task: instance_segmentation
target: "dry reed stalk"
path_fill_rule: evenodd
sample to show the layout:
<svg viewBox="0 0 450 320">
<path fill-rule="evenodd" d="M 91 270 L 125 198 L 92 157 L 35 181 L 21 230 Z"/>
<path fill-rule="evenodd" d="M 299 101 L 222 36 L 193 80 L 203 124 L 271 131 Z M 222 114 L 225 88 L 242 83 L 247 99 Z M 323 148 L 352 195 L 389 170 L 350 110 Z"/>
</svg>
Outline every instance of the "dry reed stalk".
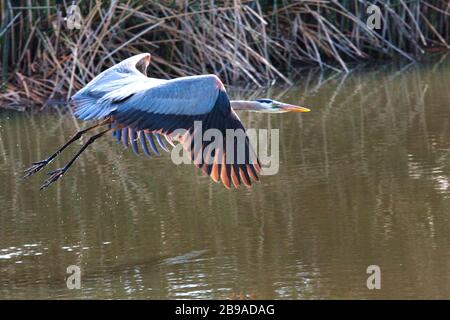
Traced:
<svg viewBox="0 0 450 320">
<path fill-rule="evenodd" d="M 169 1 L 150 2 L 135 0 L 101 2 L 92 0 L 77 1 L 83 17 L 81 30 L 69 30 L 64 18 L 67 8 L 52 1 L 16 1 L 0 0 L 0 46 L 2 83 L 1 104 L 45 104 L 67 98 L 105 68 L 133 54 L 149 51 L 154 56 L 150 71 L 151 76 L 167 78 L 205 73 L 216 73 L 227 83 L 248 82 L 260 87 L 266 86 L 278 79 L 289 84 L 291 75 L 304 66 L 317 64 L 320 68 L 349 72 L 349 62 L 363 61 L 372 58 L 383 58 L 401 56 L 412 61 L 424 51 L 449 50 L 450 25 L 450 9 L 446 0 L 413 1 L 399 0 L 374 2 L 382 11 L 382 30 L 372 30 L 366 25 L 367 16 L 365 9 L 373 2 L 352 0 L 308 1 L 276 0 L 265 2 L 251 0 Z"/>
</svg>

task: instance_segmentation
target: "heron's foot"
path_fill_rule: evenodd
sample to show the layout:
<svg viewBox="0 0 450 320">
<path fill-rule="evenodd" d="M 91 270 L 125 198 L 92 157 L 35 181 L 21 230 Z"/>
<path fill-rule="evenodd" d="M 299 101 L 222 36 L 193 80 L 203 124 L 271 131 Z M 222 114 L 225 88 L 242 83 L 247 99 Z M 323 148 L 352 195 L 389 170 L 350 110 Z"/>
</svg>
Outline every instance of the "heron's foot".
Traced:
<svg viewBox="0 0 450 320">
<path fill-rule="evenodd" d="M 48 164 L 50 163 L 50 161 L 46 159 L 47 160 L 37 161 L 39 162 L 34 162 L 31 167 L 30 167 L 24 171 L 24 175 L 23 177 L 24 179 L 29 177 L 35 173 L 39 171 L 43 168 Z"/>
<path fill-rule="evenodd" d="M 40 190 L 42 190 L 46 188 L 56 181 L 66 172 L 67 168 L 63 167 L 48 173 L 49 176 L 50 174 L 50 177 L 44 181 L 43 185 L 40 188 Z"/>
</svg>

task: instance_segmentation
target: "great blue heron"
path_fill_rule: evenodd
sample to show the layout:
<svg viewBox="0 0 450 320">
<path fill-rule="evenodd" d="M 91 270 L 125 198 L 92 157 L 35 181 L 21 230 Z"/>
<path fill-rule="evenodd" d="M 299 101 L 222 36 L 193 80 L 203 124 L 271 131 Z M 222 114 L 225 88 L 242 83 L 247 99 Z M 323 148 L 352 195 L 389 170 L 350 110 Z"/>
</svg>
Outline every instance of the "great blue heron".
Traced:
<svg viewBox="0 0 450 320">
<path fill-rule="evenodd" d="M 268 99 L 230 101 L 222 83 L 216 75 L 189 76 L 168 80 L 147 77 L 145 73 L 151 57 L 148 53 L 133 56 L 102 72 L 74 95 L 71 99 L 75 116 L 82 120 L 100 121 L 96 124 L 78 132 L 67 142 L 53 154 L 44 160 L 36 162 L 25 171 L 25 177 L 29 177 L 47 165 L 69 145 L 91 130 L 104 127 L 102 131 L 90 137 L 81 148 L 65 166 L 49 173 L 49 177 L 40 188 L 44 189 L 61 177 L 89 145 L 106 133 L 112 131 L 114 136 L 126 146 L 130 144 L 135 153 L 139 152 L 137 141 L 146 155 L 153 153 L 158 154 L 155 141 L 166 151 L 167 147 L 161 138 L 165 138 L 171 145 L 173 139 L 177 139 L 189 153 L 195 165 L 200 168 L 216 182 L 221 181 L 226 188 L 237 187 L 242 183 L 250 187 L 253 181 L 258 181 L 261 169 L 259 161 L 254 152 L 247 136 L 240 142 L 233 140 L 233 148 L 236 152 L 239 142 L 243 144 L 245 155 L 241 161 L 237 161 L 237 155 L 232 156 L 231 161 L 227 158 L 227 145 L 225 139 L 227 129 L 245 130 L 234 110 L 244 110 L 262 112 L 308 112 L 309 109 Z M 209 152 L 210 161 L 202 161 L 210 143 L 205 142 L 196 148 L 191 138 L 194 134 L 194 121 L 201 121 L 203 131 L 213 128 L 218 130 L 223 134 L 224 140 L 220 148 Z M 173 136 L 177 129 L 185 129 L 187 134 Z"/>
</svg>

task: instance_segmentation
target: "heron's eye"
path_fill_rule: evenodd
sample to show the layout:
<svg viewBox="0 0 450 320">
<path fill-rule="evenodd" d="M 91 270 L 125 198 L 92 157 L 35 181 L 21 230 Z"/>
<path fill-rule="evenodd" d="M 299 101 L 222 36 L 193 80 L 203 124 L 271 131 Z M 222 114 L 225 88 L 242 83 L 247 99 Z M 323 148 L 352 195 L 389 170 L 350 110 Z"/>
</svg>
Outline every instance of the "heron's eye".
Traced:
<svg viewBox="0 0 450 320">
<path fill-rule="evenodd" d="M 280 108 L 279 107 L 279 104 L 276 102 L 272 101 L 270 105 L 271 105 L 271 108 L 276 109 Z"/>
</svg>

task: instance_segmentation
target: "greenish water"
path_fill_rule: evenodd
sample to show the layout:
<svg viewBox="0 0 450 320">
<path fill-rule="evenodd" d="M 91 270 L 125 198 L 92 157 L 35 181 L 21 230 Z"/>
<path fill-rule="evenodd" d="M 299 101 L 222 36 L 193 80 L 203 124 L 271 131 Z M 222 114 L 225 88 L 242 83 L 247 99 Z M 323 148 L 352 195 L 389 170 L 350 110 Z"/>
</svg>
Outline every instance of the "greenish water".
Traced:
<svg viewBox="0 0 450 320">
<path fill-rule="evenodd" d="M 32 162 L 44 158 L 65 141 L 78 128 L 71 116 L 54 113 L 29 114 L 0 112 L 0 298 L 250 298 L 254 299 L 367 298 L 450 298 L 450 61 L 444 59 L 428 65 L 391 66 L 328 77 L 307 76 L 293 88 L 268 92 L 235 91 L 232 97 L 269 96 L 291 103 L 302 101 L 314 111 L 308 114 L 240 114 L 247 128 L 280 128 L 280 170 L 277 175 L 264 177 L 253 189 L 229 191 L 211 181 L 191 166 L 175 166 L 167 154 L 157 158 L 138 157 L 108 137 L 100 140 L 86 152 L 63 178 L 44 192 L 38 190 L 46 174 L 40 172 L 25 182 L 21 178 L 23 170 Z M 66 286 L 66 267 L 77 264 L 81 269 L 81 289 L 68 290 Z M 381 267 L 381 290 L 368 290 L 366 269 L 370 264 Z M 60 167 L 81 144 L 77 144 L 59 157 L 48 169 Z"/>
</svg>

